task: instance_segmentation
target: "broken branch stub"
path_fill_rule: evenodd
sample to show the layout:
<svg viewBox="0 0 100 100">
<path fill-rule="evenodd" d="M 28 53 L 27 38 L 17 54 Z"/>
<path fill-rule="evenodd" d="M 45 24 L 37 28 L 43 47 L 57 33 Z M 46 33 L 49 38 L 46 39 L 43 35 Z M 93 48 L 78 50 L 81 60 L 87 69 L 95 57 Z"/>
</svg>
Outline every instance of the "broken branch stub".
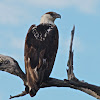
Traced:
<svg viewBox="0 0 100 100">
<path fill-rule="evenodd" d="M 70 44 L 69 57 L 67 64 L 68 68 L 67 70 L 68 80 L 71 80 L 76 79 L 76 78 L 73 72 L 73 53 L 72 49 L 74 36 L 75 28 L 75 26 L 73 26 L 73 28 L 71 32 L 71 39 Z"/>
</svg>

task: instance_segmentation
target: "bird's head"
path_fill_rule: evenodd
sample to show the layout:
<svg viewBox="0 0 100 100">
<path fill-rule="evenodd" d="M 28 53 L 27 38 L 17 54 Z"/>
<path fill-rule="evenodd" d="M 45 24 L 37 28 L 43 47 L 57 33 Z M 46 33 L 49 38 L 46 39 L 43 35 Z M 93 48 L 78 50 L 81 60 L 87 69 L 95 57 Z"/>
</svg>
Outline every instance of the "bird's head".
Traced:
<svg viewBox="0 0 100 100">
<path fill-rule="evenodd" d="M 40 24 L 41 23 L 45 23 L 54 24 L 55 19 L 57 18 L 61 18 L 61 15 L 56 13 L 57 12 L 48 12 L 44 14 L 41 18 Z"/>
</svg>

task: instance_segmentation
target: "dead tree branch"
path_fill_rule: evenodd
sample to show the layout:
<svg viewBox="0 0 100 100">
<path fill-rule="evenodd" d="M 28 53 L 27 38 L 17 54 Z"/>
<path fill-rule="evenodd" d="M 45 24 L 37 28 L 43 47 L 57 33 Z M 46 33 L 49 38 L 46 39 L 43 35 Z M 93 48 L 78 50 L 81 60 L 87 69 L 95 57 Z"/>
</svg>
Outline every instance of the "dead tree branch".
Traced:
<svg viewBox="0 0 100 100">
<path fill-rule="evenodd" d="M 71 32 L 71 40 L 70 44 L 69 57 L 67 64 L 67 65 L 69 69 L 67 70 L 68 80 L 75 79 L 76 79 L 74 74 L 73 71 L 73 53 L 72 48 L 74 36 L 75 26 L 73 26 L 73 30 Z"/>
<path fill-rule="evenodd" d="M 71 32 L 71 40 L 70 44 L 69 57 L 67 64 L 68 68 L 67 70 L 68 80 L 67 79 L 61 80 L 53 78 L 49 78 L 46 82 L 43 82 L 40 86 L 40 88 L 51 87 L 68 87 L 82 91 L 98 99 L 100 99 L 100 87 L 98 86 L 93 85 L 86 82 L 81 81 L 75 77 L 73 70 L 73 51 L 72 49 L 74 36 L 75 26 L 74 26 L 72 31 Z M 26 80 L 26 76 L 24 72 L 23 72 L 19 66 L 18 62 L 12 58 L 8 56 L 0 55 L 0 69 L 1 71 L 5 71 L 14 75 L 18 76 L 23 80 L 24 84 L 25 85 L 27 81 Z M 26 91 L 22 91 L 22 93 L 15 96 L 10 96 L 10 99 L 17 97 L 19 97 L 23 96 L 27 94 Z"/>
<path fill-rule="evenodd" d="M 15 96 L 11 96 L 10 94 L 10 98 L 8 99 L 10 99 L 23 96 L 27 94 L 26 91 L 22 91 L 22 93 Z"/>
<path fill-rule="evenodd" d="M 18 76 L 24 81 L 22 82 L 26 82 L 26 78 L 25 74 L 21 69 L 17 61 L 11 57 L 2 55 L 0 53 L 0 70 L 3 71 L 7 72 L 14 75 Z"/>
</svg>

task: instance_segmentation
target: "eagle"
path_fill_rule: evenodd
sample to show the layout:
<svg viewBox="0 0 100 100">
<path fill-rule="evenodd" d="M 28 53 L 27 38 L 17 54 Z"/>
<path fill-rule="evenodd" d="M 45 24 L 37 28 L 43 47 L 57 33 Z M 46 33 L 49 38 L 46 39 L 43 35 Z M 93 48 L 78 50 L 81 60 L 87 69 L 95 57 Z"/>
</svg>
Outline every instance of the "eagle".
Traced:
<svg viewBox="0 0 100 100">
<path fill-rule="evenodd" d="M 27 81 L 25 85 L 25 91 L 30 94 L 31 97 L 35 96 L 40 87 L 40 86 L 44 81 L 48 80 L 49 77 L 53 67 L 56 55 L 58 48 L 58 44 L 59 36 L 57 27 L 54 23 L 55 19 L 57 18 L 61 18 L 61 15 L 56 13 L 57 12 L 47 12 L 41 17 L 40 24 L 36 26 L 34 23 L 29 29 L 25 39 L 24 57 L 25 64 L 26 78 Z"/>
</svg>

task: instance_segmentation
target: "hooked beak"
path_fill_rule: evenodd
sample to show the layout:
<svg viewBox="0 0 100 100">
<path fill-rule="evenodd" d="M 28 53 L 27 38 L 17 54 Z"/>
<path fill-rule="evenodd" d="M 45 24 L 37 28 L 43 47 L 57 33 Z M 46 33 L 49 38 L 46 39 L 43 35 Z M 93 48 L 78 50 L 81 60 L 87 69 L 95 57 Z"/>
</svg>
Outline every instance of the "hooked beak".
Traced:
<svg viewBox="0 0 100 100">
<path fill-rule="evenodd" d="M 61 15 L 60 14 L 56 14 L 55 17 L 56 18 L 60 18 L 61 20 Z"/>
</svg>

